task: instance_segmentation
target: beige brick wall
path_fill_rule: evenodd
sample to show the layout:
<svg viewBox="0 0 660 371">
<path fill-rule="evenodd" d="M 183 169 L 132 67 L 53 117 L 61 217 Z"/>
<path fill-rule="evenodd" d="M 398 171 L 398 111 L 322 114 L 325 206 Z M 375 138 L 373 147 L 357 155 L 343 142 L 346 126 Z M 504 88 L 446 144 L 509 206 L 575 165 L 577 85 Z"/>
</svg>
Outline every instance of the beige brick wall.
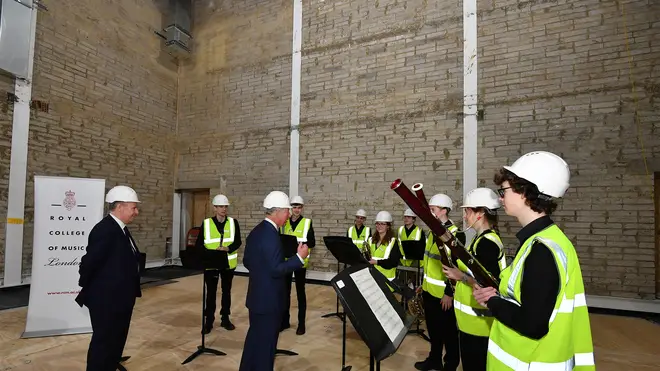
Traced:
<svg viewBox="0 0 660 371">
<path fill-rule="evenodd" d="M 31 269 L 33 193 L 33 175 L 44 175 L 105 178 L 108 188 L 120 183 L 134 187 L 143 201 L 140 215 L 132 232 L 142 250 L 147 252 L 149 260 L 164 258 L 165 238 L 171 236 L 171 196 L 173 189 L 173 148 L 176 120 L 176 67 L 161 57 L 161 41 L 152 31 L 161 28 L 161 13 L 152 3 L 129 0 L 106 2 L 91 0 L 68 0 L 48 3 L 49 11 L 39 11 L 32 98 L 49 102 L 50 113 L 33 112 L 30 127 L 23 260 L 23 273 L 28 275 Z M 0 106 L 0 208 L 2 215 L 6 216 L 11 138 L 12 107 L 3 102 Z M 0 81 L 0 93 L 4 99 L 6 91 L 13 92 L 13 81 L 4 77 Z M 0 226 L 0 245 L 4 246 L 5 232 L 4 218 Z M 0 271 L 3 266 L 4 248 L 0 253 Z"/>
<path fill-rule="evenodd" d="M 646 157 L 658 156 L 658 70 L 653 64 L 660 56 L 657 34 L 657 6 L 648 1 L 626 2 L 628 40 L 623 31 L 623 19 L 615 1 L 479 1 L 479 100 L 485 116 L 479 122 L 479 184 L 491 186 L 494 170 L 532 149 L 549 150 L 563 155 L 572 167 L 572 186 L 555 218 L 577 245 L 589 293 L 644 298 L 654 297 L 653 214 L 652 177 L 635 165 L 643 158 L 637 140 L 638 129 L 645 142 Z M 462 197 L 462 62 L 462 3 L 447 1 L 309 1 L 303 1 L 303 40 L 300 189 L 307 202 L 306 214 L 314 219 L 318 244 L 324 235 L 343 234 L 357 208 L 366 208 L 371 222 L 381 208 L 393 212 L 398 227 L 405 206 L 388 185 L 399 176 L 409 185 L 423 181 L 427 195 L 446 191 L 458 204 Z M 248 231 L 260 218 L 258 204 L 267 190 L 287 188 L 290 91 L 291 1 L 247 1 L 197 13 L 195 58 L 182 74 L 181 133 L 185 140 L 179 176 L 199 180 L 219 180 L 218 189 L 238 199 L 232 209 Z M 500 225 L 510 254 L 515 253 L 517 222 L 505 216 Z M 317 270 L 334 270 L 334 258 L 322 247 L 315 254 L 312 265 Z M 629 43 L 635 63 L 629 71 L 625 42 Z M 631 92 L 631 74 L 636 87 L 634 96 Z M 633 119 L 637 108 L 639 125 Z M 453 218 L 460 223 L 458 211 Z"/>
</svg>

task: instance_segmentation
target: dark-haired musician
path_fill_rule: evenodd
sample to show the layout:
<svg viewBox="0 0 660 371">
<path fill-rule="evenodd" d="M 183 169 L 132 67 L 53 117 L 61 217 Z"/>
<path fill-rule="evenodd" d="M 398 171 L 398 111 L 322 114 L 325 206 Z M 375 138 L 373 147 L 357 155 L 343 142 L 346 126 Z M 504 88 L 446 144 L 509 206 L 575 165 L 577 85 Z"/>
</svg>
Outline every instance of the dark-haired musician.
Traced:
<svg viewBox="0 0 660 371">
<path fill-rule="evenodd" d="M 552 153 L 538 151 L 525 154 L 510 166 L 504 166 L 494 177 L 506 213 L 516 218 L 523 228 L 517 234 L 520 246 L 511 265 L 504 269 L 500 277 L 499 293 L 495 288 L 474 286 L 473 296 L 480 304 L 489 307 L 495 319 L 489 336 L 487 370 L 498 371 L 533 367 L 545 370 L 595 370 L 589 316 L 585 298 L 582 274 L 574 246 L 560 228 L 549 218 L 557 206 L 555 199 L 563 197 L 569 185 L 570 173 L 568 166 L 562 158 Z"/>
<path fill-rule="evenodd" d="M 375 266 L 377 270 L 381 272 L 390 281 L 394 280 L 396 276 L 396 267 L 398 266 L 401 255 L 399 249 L 398 240 L 392 228 L 393 219 L 390 213 L 386 211 L 380 211 L 377 215 L 375 220 L 376 224 L 376 231 L 366 240 L 370 250 L 371 259 L 370 263 Z"/>
</svg>

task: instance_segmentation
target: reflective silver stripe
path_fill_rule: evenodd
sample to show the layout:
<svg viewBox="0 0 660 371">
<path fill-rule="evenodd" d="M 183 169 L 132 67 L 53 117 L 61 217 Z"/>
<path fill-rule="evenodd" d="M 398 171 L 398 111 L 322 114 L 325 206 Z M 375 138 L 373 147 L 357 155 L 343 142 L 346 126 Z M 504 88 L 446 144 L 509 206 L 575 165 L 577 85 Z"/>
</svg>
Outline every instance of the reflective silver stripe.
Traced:
<svg viewBox="0 0 660 371">
<path fill-rule="evenodd" d="M 484 316 L 492 317 L 492 313 L 487 309 L 474 308 L 467 305 L 461 303 L 455 299 L 454 300 L 454 307 L 458 310 L 469 315 L 476 317 L 486 317 Z"/>
<path fill-rule="evenodd" d="M 563 362 L 551 363 L 534 362 L 526 363 L 518 359 L 501 349 L 496 343 L 489 339 L 488 352 L 501 362 L 510 368 L 516 371 L 572 371 L 575 366 L 594 366 L 593 353 L 584 353 L 576 354 L 570 359 Z"/>
<path fill-rule="evenodd" d="M 515 267 L 513 267 L 513 271 L 507 283 L 507 293 L 509 297 L 513 298 L 515 297 L 514 293 L 515 284 L 524 264 L 525 259 L 530 252 L 535 241 L 538 241 L 542 243 L 553 250 L 559 258 L 559 260 L 562 266 L 561 267 L 566 275 L 566 279 L 568 279 L 567 268 L 567 257 L 566 255 L 558 244 L 551 240 L 537 236 L 525 246 L 525 249 L 522 256 L 517 263 Z"/>
<path fill-rule="evenodd" d="M 232 260 L 237 259 L 238 254 L 236 253 L 232 253 L 234 254 L 229 254 L 228 256 L 228 260 Z"/>
<path fill-rule="evenodd" d="M 425 274 L 424 276 L 424 280 L 428 282 L 428 283 L 436 286 L 440 286 L 444 287 L 446 286 L 445 282 L 437 279 L 432 278 Z"/>
<path fill-rule="evenodd" d="M 574 308 L 586 306 L 586 298 L 584 293 L 576 294 L 574 299 L 567 299 L 565 295 L 562 298 L 559 308 L 553 310 L 549 323 L 552 323 L 558 313 L 572 313 L 574 310 Z"/>
<path fill-rule="evenodd" d="M 441 255 L 432 253 L 427 250 L 424 254 L 430 258 L 436 260 L 441 260 Z"/>
</svg>

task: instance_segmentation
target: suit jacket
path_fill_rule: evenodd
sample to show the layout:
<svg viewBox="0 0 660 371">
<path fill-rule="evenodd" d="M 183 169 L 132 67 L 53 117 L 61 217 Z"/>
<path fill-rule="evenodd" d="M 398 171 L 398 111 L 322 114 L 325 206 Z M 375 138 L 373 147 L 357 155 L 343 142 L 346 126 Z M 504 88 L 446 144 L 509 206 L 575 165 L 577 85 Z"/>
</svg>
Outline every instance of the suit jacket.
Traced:
<svg viewBox="0 0 660 371">
<path fill-rule="evenodd" d="M 75 300 L 80 305 L 113 308 L 120 310 L 129 310 L 134 306 L 136 297 L 141 297 L 140 279 L 141 255 L 134 241 L 136 251 L 134 252 L 130 242 L 132 238 L 124 232 L 112 216 L 108 215 L 93 227 L 89 235 L 88 244 L 85 255 L 81 259 L 81 263 L 79 267 L 79 285 L 82 289 Z"/>
<path fill-rule="evenodd" d="M 247 238 L 243 261 L 244 266 L 249 270 L 249 281 L 246 302 L 246 306 L 251 312 L 263 314 L 270 313 L 276 313 L 284 311 L 286 296 L 285 278 L 286 274 L 302 267 L 304 263 L 297 257 L 285 260 L 278 230 L 268 221 L 264 220 L 251 231 Z"/>
</svg>

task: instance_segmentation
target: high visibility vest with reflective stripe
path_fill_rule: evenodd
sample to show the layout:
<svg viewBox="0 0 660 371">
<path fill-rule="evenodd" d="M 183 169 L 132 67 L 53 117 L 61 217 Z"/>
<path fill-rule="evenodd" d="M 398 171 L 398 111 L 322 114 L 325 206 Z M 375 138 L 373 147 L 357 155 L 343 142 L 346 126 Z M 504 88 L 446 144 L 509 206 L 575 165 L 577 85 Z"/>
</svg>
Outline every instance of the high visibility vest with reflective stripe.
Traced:
<svg viewBox="0 0 660 371">
<path fill-rule="evenodd" d="M 488 309 L 478 304 L 473 295 L 473 289 L 471 285 L 466 284 L 461 281 L 457 281 L 454 299 L 454 307 L 457 323 L 459 328 L 462 332 L 476 336 L 488 337 L 493 321 L 492 315 Z M 499 248 L 499 266 L 501 272 L 506 266 L 506 261 L 502 243 L 499 236 L 494 231 L 490 231 L 475 239 L 468 248 L 469 253 L 476 257 L 476 251 L 481 240 L 485 238 L 494 242 Z M 472 274 L 468 267 L 459 259 L 457 264 L 460 271 Z"/>
<path fill-rule="evenodd" d="M 307 235 L 310 228 L 311 223 L 311 219 L 305 218 L 303 216 L 297 225 L 295 230 L 293 230 L 289 218 L 286 222 L 282 227 L 281 232 L 282 234 L 291 235 L 296 237 L 298 242 L 307 243 Z M 309 255 L 304 259 L 304 268 L 308 268 L 309 264 L 309 258 L 311 255 L 312 248 L 309 248 Z"/>
<path fill-rule="evenodd" d="M 417 241 L 421 240 L 421 228 L 415 225 L 409 236 L 406 233 L 405 226 L 399 227 L 398 234 L 398 238 L 400 242 L 405 241 Z M 405 253 L 403 249 L 402 244 L 399 244 L 402 257 L 400 261 L 403 266 L 411 266 L 414 260 L 409 260 L 405 258 Z"/>
<path fill-rule="evenodd" d="M 433 239 L 433 234 L 430 233 L 426 240 L 426 246 L 424 258 L 424 276 L 423 278 L 422 289 L 435 297 L 440 298 L 444 297 L 444 292 L 446 285 L 446 277 L 442 269 L 442 265 L 440 253 L 437 245 Z M 444 248 L 448 255 L 450 254 L 449 250 L 443 243 L 442 248 Z"/>
<path fill-rule="evenodd" d="M 453 224 L 450 224 L 446 229 L 455 236 L 456 236 L 456 232 L 458 232 L 458 227 Z M 419 262 L 422 268 L 426 267 L 425 266 L 426 261 L 425 259 Z M 428 235 L 426 241 L 427 245 L 426 246 L 428 250 L 429 244 L 428 246 L 429 242 L 428 237 L 431 236 L 432 238 L 432 234 L 430 231 L 429 236 Z M 450 250 L 447 248 L 446 248 L 446 251 L 448 251 L 448 255 Z"/>
<path fill-rule="evenodd" d="M 222 238 L 222 245 L 223 247 L 227 247 L 234 242 L 235 236 L 235 228 L 234 219 L 228 216 L 224 225 L 223 235 L 222 237 L 215 224 L 212 218 L 208 218 L 204 220 L 204 246 L 208 249 L 214 250 L 218 248 Z M 236 269 L 238 253 L 237 250 L 232 253 L 228 253 L 228 257 L 229 269 Z"/>
<path fill-rule="evenodd" d="M 495 319 L 491 329 L 488 349 L 487 370 L 492 371 L 508 370 L 577 371 L 595 370 L 592 340 L 589 317 L 584 291 L 583 279 L 577 255 L 573 245 L 561 230 L 553 224 L 525 241 L 511 265 L 504 270 L 500 276 L 501 282 L 499 288 L 500 293 L 509 300 L 520 303 L 523 265 L 535 241 L 540 242 L 552 252 L 560 277 L 560 289 L 553 312 L 549 320 L 549 332 L 540 340 L 528 338 L 509 328 Z"/>
<path fill-rule="evenodd" d="M 358 236 L 357 231 L 357 229 L 354 225 L 348 228 L 348 234 L 349 236 L 357 247 L 362 248 L 364 243 L 370 234 L 370 229 L 368 226 L 364 226 L 361 233 Z"/>
<path fill-rule="evenodd" d="M 377 260 L 385 260 L 389 258 L 391 253 L 395 246 L 397 240 L 394 236 L 386 245 L 381 241 L 378 247 L 374 244 L 376 243 L 372 243 L 372 236 L 367 239 L 369 246 L 372 259 Z M 395 278 L 396 274 L 396 268 L 387 269 L 383 268 L 379 265 L 375 265 L 376 269 L 380 271 L 387 279 L 391 281 Z"/>
</svg>

